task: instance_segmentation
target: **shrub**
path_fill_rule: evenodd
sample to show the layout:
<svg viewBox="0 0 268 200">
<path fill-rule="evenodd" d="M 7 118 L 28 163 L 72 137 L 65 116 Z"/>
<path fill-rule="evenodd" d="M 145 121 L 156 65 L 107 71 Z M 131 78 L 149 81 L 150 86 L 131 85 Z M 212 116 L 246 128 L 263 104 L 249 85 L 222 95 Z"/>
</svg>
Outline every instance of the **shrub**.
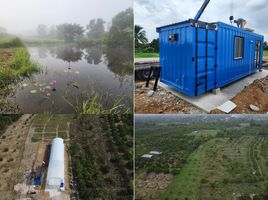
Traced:
<svg viewBox="0 0 268 200">
<path fill-rule="evenodd" d="M 154 48 L 150 47 L 148 47 L 144 49 L 143 52 L 146 53 L 153 53 L 154 52 Z"/>
</svg>

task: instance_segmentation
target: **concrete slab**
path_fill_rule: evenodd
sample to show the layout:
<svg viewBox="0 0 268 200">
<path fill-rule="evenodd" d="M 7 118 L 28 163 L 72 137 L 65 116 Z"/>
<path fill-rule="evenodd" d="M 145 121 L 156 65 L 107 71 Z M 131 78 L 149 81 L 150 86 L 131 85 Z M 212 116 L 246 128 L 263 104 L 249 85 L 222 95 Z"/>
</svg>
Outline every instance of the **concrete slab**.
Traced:
<svg viewBox="0 0 268 200">
<path fill-rule="evenodd" d="M 243 90 L 245 86 L 247 86 L 253 82 L 254 80 L 262 78 L 268 76 L 268 70 L 264 70 L 261 72 L 257 72 L 249 76 L 239 80 L 229 85 L 222 88 L 220 93 L 216 95 L 211 92 L 208 92 L 204 94 L 200 95 L 196 97 L 189 97 L 183 94 L 161 82 L 159 82 L 159 86 L 171 92 L 176 96 L 177 96 L 200 109 L 208 113 L 212 110 L 220 106 L 232 98 L 238 93 Z"/>
<path fill-rule="evenodd" d="M 218 107 L 216 108 L 226 113 L 229 113 L 237 107 L 237 105 L 231 101 L 230 100 L 226 102 Z"/>
</svg>

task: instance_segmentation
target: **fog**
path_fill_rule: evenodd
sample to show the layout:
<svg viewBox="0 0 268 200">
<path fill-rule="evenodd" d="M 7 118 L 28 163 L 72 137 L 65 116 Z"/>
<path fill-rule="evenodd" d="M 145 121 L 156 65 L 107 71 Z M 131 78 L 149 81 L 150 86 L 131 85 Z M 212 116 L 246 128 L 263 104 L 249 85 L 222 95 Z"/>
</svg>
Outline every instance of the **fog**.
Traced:
<svg viewBox="0 0 268 200">
<path fill-rule="evenodd" d="M 170 0 L 166 1 L 160 0 L 135 0 L 134 6 L 135 18 L 135 23 L 143 27 L 147 33 L 148 38 L 151 40 L 158 37 L 155 28 L 159 26 L 186 20 L 194 17 L 204 1 L 205 0 L 186 0 L 188 1 Z M 267 24 L 268 12 L 268 5 L 267 0 L 211 0 L 209 4 L 200 19 L 201 20 L 211 22 L 218 21 L 222 21 L 229 24 L 229 16 L 233 14 L 235 18 L 244 18 L 248 22 L 246 26 L 247 27 L 255 29 L 255 32 L 261 34 L 265 36 L 265 40 L 268 40 L 268 28 Z M 233 7 L 231 6 L 233 1 Z"/>
<path fill-rule="evenodd" d="M 77 23 L 83 26 L 87 25 L 90 19 L 101 18 L 108 24 L 111 22 L 113 16 L 114 16 L 121 11 L 133 6 L 133 0 L 115 0 L 111 1 L 103 0 L 2 0 L 0 8 L 0 27 L 4 27 L 7 31 L 9 33 L 20 35 L 36 35 L 36 30 L 39 24 L 44 24 L 48 26 L 61 24 L 64 23 Z"/>
</svg>

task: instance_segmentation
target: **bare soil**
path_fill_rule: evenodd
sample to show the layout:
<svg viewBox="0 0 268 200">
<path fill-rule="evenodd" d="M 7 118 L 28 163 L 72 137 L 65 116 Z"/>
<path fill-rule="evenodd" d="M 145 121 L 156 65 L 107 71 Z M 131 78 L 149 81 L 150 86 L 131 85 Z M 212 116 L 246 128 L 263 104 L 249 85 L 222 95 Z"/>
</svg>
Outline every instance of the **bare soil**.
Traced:
<svg viewBox="0 0 268 200">
<path fill-rule="evenodd" d="M 268 111 L 268 75 L 267 77 L 260 79 L 254 81 L 253 83 L 246 87 L 239 93 L 233 98 L 230 100 L 233 102 L 238 106 L 229 114 L 266 114 Z M 211 114 L 224 114 L 223 112 L 217 109 L 211 110 Z M 251 104 L 256 106 L 260 109 L 259 111 L 255 111 L 251 110 L 249 106 Z"/>
<path fill-rule="evenodd" d="M 160 173 L 161 174 L 152 173 L 148 173 L 150 174 L 145 174 L 143 178 L 140 180 L 136 181 L 136 187 L 147 191 L 142 191 L 136 194 L 137 198 L 144 198 L 148 196 L 151 199 L 158 199 L 159 197 L 158 195 L 157 197 L 149 196 L 149 189 L 150 190 L 157 190 L 157 191 L 166 189 L 167 188 L 174 177 L 170 174 L 166 174 Z M 151 193 L 150 195 L 152 195 Z"/>
<path fill-rule="evenodd" d="M 162 88 L 158 87 L 157 91 L 151 96 L 150 97 L 146 94 L 153 88 L 153 84 L 151 84 L 147 89 L 145 86 L 145 82 L 136 82 L 135 84 L 136 88 L 135 93 L 135 113 L 140 114 L 168 114 L 176 114 L 199 114 L 203 113 L 201 110 L 183 100 Z"/>
<path fill-rule="evenodd" d="M 24 160 L 32 156 L 25 154 L 27 153 L 27 149 L 25 145 L 28 137 L 28 125 L 31 115 L 23 115 L 19 120 L 15 122 L 10 126 L 7 129 L 3 135 L 0 140 L 0 157 L 3 159 L 0 162 L 0 169 L 1 173 L 0 180 L 0 188 L 1 200 L 6 200 L 15 199 L 19 196 L 14 192 L 14 187 L 17 183 L 22 182 L 23 178 L 25 174 L 25 169 L 32 167 L 32 162 L 28 166 L 24 164 Z"/>
</svg>

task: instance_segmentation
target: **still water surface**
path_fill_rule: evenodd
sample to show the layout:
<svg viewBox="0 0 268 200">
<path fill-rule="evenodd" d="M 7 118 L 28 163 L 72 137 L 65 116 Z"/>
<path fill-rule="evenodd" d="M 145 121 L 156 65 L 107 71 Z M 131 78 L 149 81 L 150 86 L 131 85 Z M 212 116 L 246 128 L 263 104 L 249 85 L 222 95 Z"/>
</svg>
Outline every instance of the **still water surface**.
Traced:
<svg viewBox="0 0 268 200">
<path fill-rule="evenodd" d="M 105 95 L 105 106 L 109 107 L 116 98 L 120 98 L 123 104 L 131 110 L 132 104 L 132 84 L 131 51 L 119 48 L 111 49 L 104 49 L 99 47 L 83 48 L 65 45 L 60 46 L 46 47 L 28 47 L 31 58 L 40 65 L 41 71 L 34 74 L 29 78 L 24 80 L 17 88 L 14 96 L 16 102 L 23 113 L 38 113 L 47 111 L 57 113 L 74 113 L 74 107 L 81 106 L 82 100 L 89 99 L 90 94 L 94 91 L 101 95 Z M 52 82 L 56 83 L 54 86 Z"/>
</svg>

